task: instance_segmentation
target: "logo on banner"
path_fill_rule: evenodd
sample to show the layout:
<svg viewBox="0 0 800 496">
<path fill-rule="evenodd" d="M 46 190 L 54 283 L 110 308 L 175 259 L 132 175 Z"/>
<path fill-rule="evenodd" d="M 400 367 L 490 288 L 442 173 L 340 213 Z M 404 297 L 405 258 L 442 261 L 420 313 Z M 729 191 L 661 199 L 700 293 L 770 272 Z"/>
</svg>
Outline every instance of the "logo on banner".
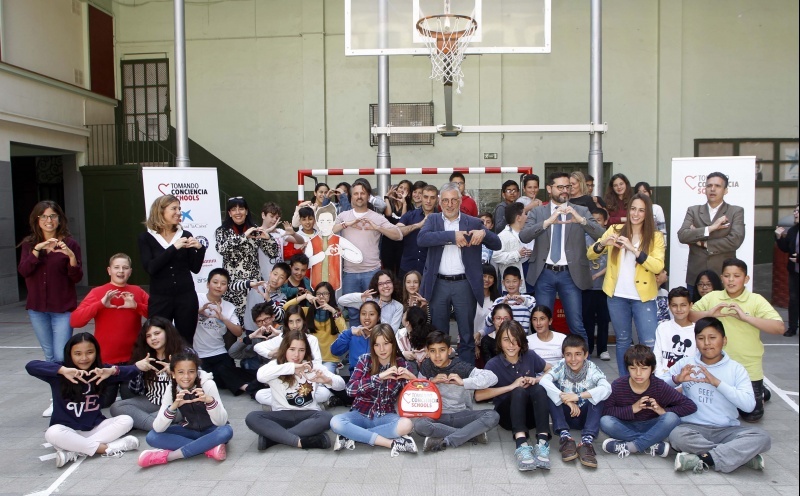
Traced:
<svg viewBox="0 0 800 496">
<path fill-rule="evenodd" d="M 684 182 L 690 189 L 694 191 L 700 195 L 705 195 L 706 193 L 705 189 L 706 175 L 686 175 L 684 178 Z M 735 180 L 731 180 L 729 176 L 728 189 L 737 188 L 739 187 L 739 182 Z"/>
<path fill-rule="evenodd" d="M 159 183 L 157 188 L 161 195 L 166 195 L 170 194 L 176 197 L 181 201 L 199 201 L 202 196 L 208 195 L 208 191 L 197 183 Z"/>
</svg>

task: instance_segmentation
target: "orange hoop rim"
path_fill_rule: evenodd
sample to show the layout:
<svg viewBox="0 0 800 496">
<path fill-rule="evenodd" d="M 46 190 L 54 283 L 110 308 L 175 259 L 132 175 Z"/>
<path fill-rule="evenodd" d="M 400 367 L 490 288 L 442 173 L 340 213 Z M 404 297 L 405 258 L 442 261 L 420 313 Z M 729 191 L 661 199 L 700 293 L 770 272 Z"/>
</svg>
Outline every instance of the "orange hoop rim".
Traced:
<svg viewBox="0 0 800 496">
<path fill-rule="evenodd" d="M 478 26 L 477 21 L 473 18 L 465 15 L 453 14 L 439 14 L 421 17 L 416 24 L 417 31 L 423 36 L 435 38 L 437 42 L 437 48 L 447 54 L 455 43 L 468 32 L 476 30 Z M 460 19 L 465 20 L 472 24 L 472 28 L 468 28 L 461 30 L 448 33 L 432 30 L 426 30 L 422 28 L 423 23 L 429 20 L 436 19 L 445 19 L 443 18 Z"/>
</svg>

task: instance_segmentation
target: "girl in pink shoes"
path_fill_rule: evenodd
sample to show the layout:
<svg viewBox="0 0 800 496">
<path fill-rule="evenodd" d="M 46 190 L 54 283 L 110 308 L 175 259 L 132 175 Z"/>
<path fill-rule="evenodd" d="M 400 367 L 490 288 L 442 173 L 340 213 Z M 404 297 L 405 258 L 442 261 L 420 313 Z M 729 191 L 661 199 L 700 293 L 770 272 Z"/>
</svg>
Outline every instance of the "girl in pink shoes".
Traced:
<svg viewBox="0 0 800 496">
<path fill-rule="evenodd" d="M 222 462 L 226 457 L 226 443 L 233 437 L 233 431 L 228 422 L 228 415 L 222 404 L 217 387 L 213 380 L 213 376 L 199 370 L 200 358 L 193 352 L 185 351 L 172 356 L 170 363 L 172 378 L 172 386 L 165 391 L 161 404 L 161 408 L 146 439 L 149 445 L 157 449 L 143 451 L 138 460 L 139 467 L 147 467 L 199 455 L 203 453 L 208 457 Z M 178 411 L 182 414 L 184 420 L 181 424 L 171 425 Z"/>
<path fill-rule="evenodd" d="M 148 360 L 142 360 L 135 365 L 121 366 L 105 366 L 100 359 L 100 347 L 94 336 L 88 333 L 79 333 L 70 338 L 63 350 L 64 362 L 56 362 L 33 360 L 26 365 L 27 373 L 50 384 L 53 400 L 53 411 L 49 427 L 45 433 L 45 439 L 57 449 L 56 466 L 60 468 L 79 457 L 101 454 L 107 457 L 120 457 L 125 451 L 136 449 L 139 443 L 135 436 L 123 436 L 131 430 L 133 423 L 131 416 L 123 415 L 112 418 L 105 418 L 101 411 L 100 399 L 107 383 L 119 383 L 134 378 L 140 370 L 149 370 Z"/>
</svg>

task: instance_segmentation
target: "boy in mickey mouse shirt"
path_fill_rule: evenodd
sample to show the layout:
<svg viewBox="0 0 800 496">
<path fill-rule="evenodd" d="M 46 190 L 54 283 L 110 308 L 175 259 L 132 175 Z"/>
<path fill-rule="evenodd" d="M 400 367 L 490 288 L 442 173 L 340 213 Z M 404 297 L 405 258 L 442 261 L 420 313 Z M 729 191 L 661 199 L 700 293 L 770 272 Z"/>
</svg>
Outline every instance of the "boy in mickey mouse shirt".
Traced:
<svg viewBox="0 0 800 496">
<path fill-rule="evenodd" d="M 697 350 L 694 341 L 694 325 L 689 319 L 691 308 L 690 296 L 687 287 L 676 287 L 669 292 L 668 298 L 669 306 L 673 319 L 660 322 L 656 330 L 656 337 L 653 352 L 656 358 L 655 374 L 661 374 L 666 373 L 670 367 L 686 356 L 693 356 Z"/>
<path fill-rule="evenodd" d="M 454 448 L 469 442 L 485 444 L 489 442 L 486 433 L 499 423 L 499 415 L 494 409 L 472 410 L 472 391 L 492 387 L 497 383 L 497 376 L 489 370 L 479 369 L 457 358 L 450 358 L 450 338 L 439 331 L 429 333 L 426 339 L 427 358 L 421 363 L 419 375 L 428 379 L 438 386 L 442 399 L 442 416 L 436 420 L 424 417 L 414 420 L 414 429 L 421 436 L 425 437 L 423 451 L 443 451 L 448 447 Z"/>
</svg>

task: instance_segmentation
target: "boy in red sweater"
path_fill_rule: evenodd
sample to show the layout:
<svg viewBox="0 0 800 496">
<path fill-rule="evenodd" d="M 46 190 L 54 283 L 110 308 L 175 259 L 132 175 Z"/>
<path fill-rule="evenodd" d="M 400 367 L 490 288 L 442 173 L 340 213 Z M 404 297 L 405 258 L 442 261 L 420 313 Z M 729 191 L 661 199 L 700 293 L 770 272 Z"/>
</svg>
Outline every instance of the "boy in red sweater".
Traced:
<svg viewBox="0 0 800 496">
<path fill-rule="evenodd" d="M 630 376 L 622 376 L 612 383 L 612 392 L 604 405 L 604 414 L 600 422 L 601 429 L 611 437 L 602 444 L 603 451 L 625 458 L 632 453 L 642 452 L 654 456 L 667 457 L 671 445 L 664 441 L 675 427 L 681 423 L 681 417 L 694 413 L 697 409 L 697 405 L 665 382 L 655 376 L 656 357 L 649 347 L 639 344 L 628 349 L 623 357 Z"/>
<path fill-rule="evenodd" d="M 108 272 L 111 282 L 92 289 L 70 316 L 70 325 L 74 328 L 83 328 L 94 318 L 95 324 L 95 337 L 100 344 L 102 362 L 115 365 L 124 365 L 130 361 L 132 350 L 142 325 L 142 317 L 147 318 L 149 295 L 138 286 L 126 284 L 132 273 L 131 259 L 127 254 L 117 253 L 110 258 Z M 107 387 L 101 402 L 104 409 L 116 400 L 117 387 Z M 122 386 L 122 398 L 131 397 L 126 386 Z"/>
</svg>

